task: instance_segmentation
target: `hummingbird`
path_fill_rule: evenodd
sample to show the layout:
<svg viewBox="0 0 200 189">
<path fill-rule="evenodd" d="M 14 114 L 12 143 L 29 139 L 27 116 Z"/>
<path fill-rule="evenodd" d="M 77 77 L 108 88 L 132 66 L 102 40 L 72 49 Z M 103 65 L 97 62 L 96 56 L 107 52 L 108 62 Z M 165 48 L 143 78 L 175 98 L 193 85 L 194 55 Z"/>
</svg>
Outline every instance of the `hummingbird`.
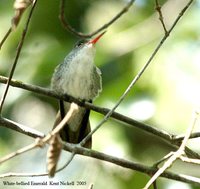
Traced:
<svg viewBox="0 0 200 189">
<path fill-rule="evenodd" d="M 99 94 L 102 90 L 102 81 L 101 72 L 99 68 L 95 66 L 94 62 L 96 47 L 95 49 L 95 45 L 105 32 L 104 32 L 99 35 L 93 39 L 89 40 L 81 40 L 77 42 L 72 50 L 65 58 L 63 62 L 56 67 L 51 80 L 51 88 L 57 93 L 62 95 L 67 94 L 75 98 L 88 102 L 92 102 Z M 60 132 L 60 136 L 62 140 L 71 143 L 77 144 L 91 131 L 89 119 L 90 110 L 79 106 L 78 112 L 72 117 L 69 120 Z M 54 124 L 54 128 L 64 118 L 70 107 L 70 103 L 59 100 L 60 109 L 57 114 L 55 123 Z M 85 143 L 84 147 L 88 148 L 92 148 L 92 140 L 91 138 Z"/>
</svg>

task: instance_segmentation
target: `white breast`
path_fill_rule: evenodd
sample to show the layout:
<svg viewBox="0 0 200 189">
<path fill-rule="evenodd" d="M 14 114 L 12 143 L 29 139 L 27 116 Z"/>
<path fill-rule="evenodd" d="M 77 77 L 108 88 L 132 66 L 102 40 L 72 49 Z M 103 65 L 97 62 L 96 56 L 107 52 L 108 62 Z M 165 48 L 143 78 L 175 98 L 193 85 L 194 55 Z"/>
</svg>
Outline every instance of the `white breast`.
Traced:
<svg viewBox="0 0 200 189">
<path fill-rule="evenodd" d="M 61 67 L 57 68 L 54 74 L 55 75 L 52 79 L 52 88 L 58 92 L 61 93 L 68 94 L 76 98 L 87 100 L 91 100 L 95 98 L 98 94 L 101 89 L 101 86 L 99 86 L 100 81 L 96 84 L 97 81 L 92 78 L 94 78 L 93 74 L 98 74 L 98 78 L 101 79 L 100 74 L 100 72 L 94 71 L 96 68 L 93 62 L 94 62 L 95 51 L 94 47 L 91 44 L 86 46 L 77 53 L 68 63 Z M 95 87 L 93 86 L 97 85 L 100 87 Z"/>
</svg>

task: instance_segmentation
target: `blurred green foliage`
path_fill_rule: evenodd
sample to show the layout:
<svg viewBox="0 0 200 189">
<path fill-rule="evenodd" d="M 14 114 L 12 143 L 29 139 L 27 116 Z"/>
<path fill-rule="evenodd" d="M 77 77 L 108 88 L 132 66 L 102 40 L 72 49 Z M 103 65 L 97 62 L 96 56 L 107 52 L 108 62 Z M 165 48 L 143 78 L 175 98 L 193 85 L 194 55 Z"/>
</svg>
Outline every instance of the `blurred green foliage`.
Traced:
<svg viewBox="0 0 200 189">
<path fill-rule="evenodd" d="M 200 87 L 199 89 L 200 76 L 199 71 L 200 49 L 199 45 L 200 27 L 198 19 L 200 15 L 199 8 L 199 1 L 196 1 L 179 23 L 152 63 L 117 110 L 123 114 L 148 123 L 172 133 L 177 134 L 184 133 L 190 120 L 193 109 L 199 105 Z M 94 103 L 103 107 L 112 108 L 134 77 L 151 55 L 159 41 L 165 35 L 158 18 L 154 0 L 137 0 L 129 11 L 107 29 L 107 33 L 98 44 L 95 63 L 102 70 L 103 84 L 103 91 Z M 15 73 L 14 78 L 24 82 L 49 88 L 52 73 L 57 64 L 61 63 L 65 57 L 70 51 L 78 38 L 63 28 L 59 20 L 59 1 L 52 1 L 45 0 L 39 1 L 33 15 L 26 39 Z M 156 137 L 110 119 L 93 137 L 94 149 L 116 156 L 151 165 L 172 150 L 168 145 Z M 99 189 L 105 187 L 111 189 L 142 188 L 149 178 L 145 175 L 110 164 L 78 156 L 69 167 L 57 175 L 55 179 L 76 180 L 86 180 L 89 188 L 89 183 L 94 183 L 94 188 Z M 18 89 L 10 88 L 3 111 L 3 116 L 39 130 L 46 133 L 51 130 L 57 108 L 56 100 Z M 79 31 L 87 33 L 93 31 L 111 19 L 124 5 L 128 1 L 118 0 L 95 0 L 67 0 L 66 5 L 66 16 L 70 24 Z M 0 74 L 7 76 L 13 62 L 17 47 L 30 7 L 25 13 L 16 31 L 11 34 L 0 52 Z M 4 155 L 30 143 L 30 138 L 4 128 L 0 128 L 0 156 Z M 44 171 L 44 162 L 35 163 L 41 158 L 45 160 L 45 149 L 43 153 L 37 151 L 31 156 L 24 155 L 6 163 L 2 171 L 19 171 L 24 169 L 23 161 L 28 162 L 35 165 L 26 166 L 26 171 Z M 168 29 L 187 1 L 173 0 L 162 0 L 164 19 Z M 12 6 L 13 1 L 0 0 L 0 39 L 10 26 L 10 21 L 14 13 Z M 180 186 L 176 182 L 160 179 L 158 183 L 159 188 L 173 188 Z M 102 119 L 102 115 L 92 112 L 91 121 L 93 128 Z M 190 144 L 193 149 L 198 150 L 197 139 Z M 68 154 L 64 153 L 61 163 L 65 163 Z M 0 95 L 3 94 L 4 85 L 0 84 Z M 181 187 L 190 188 L 194 187 L 180 184 Z M 184 167 L 180 165 L 179 170 L 185 172 Z M 177 184 L 173 187 L 172 182 Z"/>
</svg>

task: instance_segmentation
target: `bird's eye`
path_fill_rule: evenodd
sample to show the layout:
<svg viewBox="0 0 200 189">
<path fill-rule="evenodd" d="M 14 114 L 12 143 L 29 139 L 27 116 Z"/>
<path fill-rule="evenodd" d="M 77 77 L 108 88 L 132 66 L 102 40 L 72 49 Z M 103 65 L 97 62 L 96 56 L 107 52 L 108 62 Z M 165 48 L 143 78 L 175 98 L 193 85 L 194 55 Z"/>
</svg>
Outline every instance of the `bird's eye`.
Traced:
<svg viewBox="0 0 200 189">
<path fill-rule="evenodd" d="M 75 45 L 75 47 L 80 47 L 88 41 L 85 40 L 82 40 L 78 41 Z"/>
<path fill-rule="evenodd" d="M 84 43 L 85 42 L 81 41 L 77 43 L 76 46 L 79 47 L 83 45 Z"/>
</svg>

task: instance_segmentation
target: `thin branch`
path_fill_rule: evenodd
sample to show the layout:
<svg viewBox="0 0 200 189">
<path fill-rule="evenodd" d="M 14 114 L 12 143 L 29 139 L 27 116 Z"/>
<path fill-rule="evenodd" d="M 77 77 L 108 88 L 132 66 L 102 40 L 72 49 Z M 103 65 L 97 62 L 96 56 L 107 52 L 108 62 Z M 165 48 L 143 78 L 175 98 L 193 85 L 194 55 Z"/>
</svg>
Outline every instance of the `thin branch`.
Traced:
<svg viewBox="0 0 200 189">
<path fill-rule="evenodd" d="M 42 95 L 49 97 L 51 97 L 69 102 L 74 102 L 78 104 L 80 106 L 82 106 L 102 114 L 102 115 L 106 115 L 110 110 L 110 109 L 97 106 L 88 102 L 84 102 L 84 103 L 78 99 L 66 94 L 64 95 L 60 95 L 51 90 L 47 88 L 41 87 L 34 85 L 29 84 L 13 79 L 10 81 L 10 85 L 13 87 L 19 88 Z M 138 128 L 146 131 L 164 139 L 173 141 L 173 143 L 176 143 L 183 140 L 184 136 L 183 134 L 179 135 L 174 135 L 170 134 L 163 130 L 158 129 L 154 126 L 149 125 L 130 118 L 119 113 L 115 112 L 111 115 L 111 117 L 128 124 Z M 0 83 L 6 84 L 8 80 L 8 78 L 0 75 Z M 195 132 L 190 135 L 190 139 L 200 137 L 200 132 Z"/>
<path fill-rule="evenodd" d="M 12 30 L 12 28 L 11 26 L 8 30 L 0 43 L 0 51 L 4 43 L 9 36 Z"/>
<path fill-rule="evenodd" d="M 44 176 L 48 176 L 48 173 L 4 173 L 6 174 L 2 174 L 1 173 L 0 178 L 13 177 L 33 177 Z M 74 154 L 73 152 L 70 157 L 70 158 L 65 165 L 56 171 L 56 173 L 60 172 L 61 171 L 68 166 L 71 161 L 73 160 Z"/>
<path fill-rule="evenodd" d="M 157 170 L 157 168 L 148 166 L 138 163 L 134 163 L 133 161 L 129 161 L 121 158 L 119 158 L 112 156 L 96 151 L 90 149 L 84 148 L 78 145 L 75 145 L 67 143 L 63 143 L 64 149 L 70 152 L 93 158 L 104 161 L 109 162 L 116 165 L 133 170 L 148 174 L 154 174 Z M 177 174 L 167 171 L 163 173 L 162 173 L 161 177 L 162 177 L 183 182 L 188 183 L 197 184 L 199 187 L 200 185 L 200 179 L 195 177 L 190 176 L 181 174 Z M 47 176 L 47 173 L 41 173 L 37 174 L 33 173 L 8 173 L 0 175 L 0 178 L 11 177 L 30 177 L 43 176 Z"/>
<path fill-rule="evenodd" d="M 29 151 L 34 149 L 35 148 L 39 146 L 39 145 L 38 141 L 39 142 L 36 138 L 36 142 L 22 148 L 14 152 L 7 155 L 0 159 L 0 165 L 6 161 L 10 160 L 12 158 L 22 154 Z"/>
<path fill-rule="evenodd" d="M 75 152 L 77 154 L 95 158 L 101 160 L 109 162 L 122 167 L 137 171 L 148 174 L 154 174 L 158 169 L 154 167 L 147 166 L 139 163 L 134 163 L 133 161 L 129 161 L 121 158 L 119 158 L 102 153 L 97 151 L 85 148 L 82 147 L 78 145 L 74 145 L 67 143 L 63 143 L 64 149 L 71 152 Z M 171 172 L 165 171 L 167 172 L 162 173 L 161 176 L 162 177 L 168 178 L 174 180 L 180 181 L 188 183 L 195 183 L 199 185 L 200 185 L 200 179 L 198 178 L 180 174 L 176 174 Z"/>
<path fill-rule="evenodd" d="M 5 178 L 10 177 L 8 178 L 13 177 L 35 177 L 44 176 L 48 176 L 48 174 L 46 173 L 18 173 L 11 172 L 3 174 L 2 175 L 1 173 L 0 178 Z"/>
<path fill-rule="evenodd" d="M 170 29 L 169 28 L 168 35 L 169 35 L 176 25 L 181 18 L 184 14 L 186 11 L 190 6 L 193 2 L 195 0 L 190 0 L 182 10 L 179 14 L 175 21 Z"/>
<path fill-rule="evenodd" d="M 157 167 L 157 169 L 159 165 L 168 159 L 172 156 L 174 152 L 170 151 L 172 152 L 170 152 L 158 161 L 154 163 L 153 167 Z"/>
<path fill-rule="evenodd" d="M 53 135 L 58 134 L 63 127 L 64 127 L 71 117 L 73 117 L 73 115 L 77 113 L 79 108 L 77 104 L 73 103 L 70 104 L 70 108 L 69 110 L 65 116 L 59 124 L 55 127 L 51 133 L 51 135 Z"/>
<path fill-rule="evenodd" d="M 36 138 L 42 138 L 46 136 L 42 133 L 36 130 L 23 125 L 19 124 L 15 122 L 4 118 L 0 116 L 0 126 L 5 126 L 3 127 L 9 128 L 16 131 L 31 137 Z M 142 123 L 138 122 L 139 123 L 137 126 L 133 124 L 135 122 L 134 119 L 132 125 L 131 124 L 131 119 L 127 117 L 127 118 L 130 122 L 130 126 L 136 126 L 137 128 L 140 124 L 144 131 L 145 131 L 157 136 L 166 141 L 172 148 L 176 149 L 179 147 L 179 143 L 175 143 L 169 139 L 163 137 L 156 134 L 156 133 L 162 133 L 163 132 L 158 130 L 158 132 L 157 131 L 157 129 L 155 130 L 156 132 L 154 132 L 154 127 L 148 126 Z M 192 158 L 200 158 L 200 155 L 197 153 L 188 148 L 185 149 L 187 155 Z M 112 115 L 114 118 L 115 113 Z M 145 128 L 146 126 L 147 130 L 143 129 Z M 170 136 L 167 132 L 166 134 Z M 117 113 L 116 113 L 117 115 L 119 114 Z M 153 132 L 150 131 L 152 130 Z M 125 115 L 124 117 L 126 117 Z M 143 127 L 144 125 L 145 127 Z"/>
<path fill-rule="evenodd" d="M 191 123 L 186 132 L 185 136 L 181 145 L 179 149 L 179 151 L 182 151 L 184 153 L 186 145 L 189 139 L 190 135 L 192 132 L 192 131 L 194 128 L 199 118 L 199 113 L 200 112 L 196 111 L 195 112 L 194 118 L 193 118 Z"/>
<path fill-rule="evenodd" d="M 10 82 L 13 76 L 16 66 L 18 62 L 19 57 L 21 52 L 22 47 L 27 33 L 30 21 L 35 7 L 37 2 L 37 0 L 35 0 L 33 3 L 33 4 L 28 17 L 27 20 L 25 27 L 22 33 L 20 41 L 18 45 L 17 52 L 10 72 L 8 81 L 6 85 L 6 88 L 2 97 L 0 101 L 0 114 L 1 114 L 4 102 L 6 98 L 10 84 Z"/>
<path fill-rule="evenodd" d="M 200 165 L 200 159 L 194 159 L 183 156 L 180 156 L 180 159 L 184 162 L 195 164 L 196 164 Z"/>
<path fill-rule="evenodd" d="M 47 167 L 48 173 L 50 177 L 54 177 L 55 173 L 56 173 L 56 169 L 58 161 L 59 161 L 60 155 L 62 148 L 61 140 L 59 134 L 58 134 L 63 127 L 68 123 L 69 119 L 73 117 L 73 115 L 77 113 L 79 109 L 79 106 L 76 104 L 71 102 L 69 111 L 67 113 L 60 123 L 45 137 L 44 137 L 42 141 L 45 143 L 49 141 L 50 145 L 49 149 L 47 153 Z M 75 153 L 72 153 L 71 157 L 66 164 L 60 170 L 64 169 L 72 160 L 75 155 Z"/>
<path fill-rule="evenodd" d="M 36 142 L 29 145 L 20 149 L 15 152 L 12 153 L 8 155 L 3 158 L 0 159 L 0 166 L 3 162 L 7 161 L 12 158 L 17 156 L 34 149 L 37 147 L 40 147 L 41 143 L 40 143 L 41 141 L 40 140 L 36 140 Z M 2 174 L 1 173 L 0 178 L 13 177 L 33 177 L 44 176 L 48 176 L 48 173 L 4 173 L 6 174 Z M 65 164 L 66 165 L 64 165 L 55 172 L 57 173 L 61 171 L 68 166 L 73 159 L 75 155 L 75 153 L 73 152 L 68 160 Z"/>
<path fill-rule="evenodd" d="M 121 103 L 125 98 L 133 87 L 143 74 L 152 61 L 159 50 L 162 46 L 163 44 L 169 36 L 171 32 L 174 28 L 187 9 L 193 1 L 194 0 L 190 0 L 190 1 L 182 10 L 176 19 L 171 27 L 168 32 L 168 35 L 165 35 L 157 46 L 148 60 L 144 65 L 142 68 L 134 78 L 129 85 L 125 91 L 115 105 L 105 116 L 103 120 L 83 139 L 80 143 L 80 145 L 84 145 L 98 129 L 105 123 Z"/>
<path fill-rule="evenodd" d="M 85 148 L 82 147 L 78 145 L 75 145 L 67 143 L 63 143 L 64 150 L 66 150 L 72 153 L 71 157 L 68 161 L 66 165 L 68 165 L 71 161 L 72 160 L 74 155 L 77 154 L 95 158 L 101 160 L 109 162 L 120 166 L 148 174 L 152 174 L 156 172 L 158 168 L 147 166 L 123 159 L 115 157 L 99 152 Z M 200 184 L 200 179 L 193 177 L 192 177 L 185 175 L 180 175 L 169 172 L 165 172 L 160 176 L 167 178 L 184 182 L 189 183 L 196 183 Z M 37 174 L 33 173 L 5 173 L 7 174 L 0 175 L 0 178 L 11 177 L 29 177 L 42 176 L 46 176 L 49 174 L 45 173 L 41 173 Z M 36 142 L 37 146 L 43 146 L 43 140 L 39 140 Z M 18 151 L 17 155 L 19 155 L 25 152 L 26 151 L 24 150 L 28 148 L 26 146 L 25 148 Z M 63 170 L 65 166 L 57 170 L 57 172 Z M 11 154 L 10 156 L 6 156 L 9 157 L 7 160 L 11 158 Z"/>
<path fill-rule="evenodd" d="M 196 110 L 195 114 L 194 118 L 193 118 L 191 123 L 187 130 L 183 141 L 181 145 L 177 151 L 173 153 L 173 155 L 169 157 L 169 158 L 164 164 L 153 176 L 148 182 L 145 186 L 144 189 L 148 189 L 157 179 L 163 172 L 171 166 L 172 166 L 173 163 L 184 154 L 185 148 L 187 143 L 189 139 L 189 137 L 196 124 L 199 117 L 199 114 Z"/>
<path fill-rule="evenodd" d="M 63 166 L 56 171 L 56 173 L 61 171 L 65 169 L 71 162 L 75 156 L 76 155 L 75 152 L 72 152 L 69 159 L 67 161 Z"/>
<path fill-rule="evenodd" d="M 178 142 L 183 140 L 184 138 L 184 134 L 180 134 L 182 135 L 176 135 L 172 137 L 172 139 L 174 142 Z M 190 139 L 199 138 L 200 136 L 200 132 L 195 132 L 190 135 Z"/>
<path fill-rule="evenodd" d="M 31 137 L 35 138 L 40 137 L 38 138 L 43 138 L 45 135 L 42 133 L 34 129 L 23 125 L 18 123 L 2 117 L 0 115 L 0 126 L 5 126 L 3 127 L 9 128 L 16 131 Z"/>
<path fill-rule="evenodd" d="M 100 113 L 104 115 L 105 115 L 112 110 L 106 108 L 102 108 L 94 105 L 88 102 L 84 102 L 84 103 L 79 100 L 68 95 L 59 95 L 52 91 L 46 88 L 38 87 L 40 86 L 29 85 L 22 82 L 21 81 L 11 80 L 11 86 L 17 87 L 20 88 L 43 95 L 54 98 L 63 100 L 69 102 L 74 102 L 79 105 Z M 172 135 L 154 126 L 149 125 L 135 120 L 123 115 L 116 112 L 113 112 L 111 116 L 111 117 L 115 119 L 123 122 L 127 124 L 129 124 L 129 126 L 136 127 L 154 135 L 166 141 L 174 147 L 174 145 L 179 146 L 179 142 L 178 141 L 174 141 L 173 138 L 176 138 L 175 135 Z M 0 117 L 0 123 L 2 123 L 2 126 L 7 127 L 27 135 L 31 136 L 32 132 L 37 138 L 37 133 L 35 133 L 34 129 L 31 133 L 26 133 L 27 128 L 20 130 L 18 129 L 17 122 L 16 124 L 12 124 L 15 122 L 9 121 L 12 122 L 11 124 L 6 122 L 10 120 L 8 120 Z M 188 148 L 186 150 L 187 155 L 193 158 L 200 158 L 200 154 L 196 153 Z M 5 83 L 6 83 L 7 79 L 6 77 L 0 76 L 0 82 Z"/>
<path fill-rule="evenodd" d="M 61 22 L 65 29 L 73 34 L 82 38 L 87 38 L 91 37 L 95 35 L 103 30 L 104 30 L 114 23 L 117 20 L 124 14 L 127 12 L 132 5 L 135 0 L 130 0 L 124 8 L 115 16 L 107 23 L 105 24 L 95 31 L 89 34 L 85 34 L 76 30 L 70 25 L 68 21 L 65 17 L 65 0 L 60 0 L 61 4 L 60 5 L 60 13 L 59 17 L 61 21 Z"/>
<path fill-rule="evenodd" d="M 34 143 L 29 146 L 23 148 L 15 152 L 0 160 L 0 163 L 4 162 L 6 159 L 10 159 L 10 157 L 14 157 L 16 153 L 16 155 L 18 155 L 32 149 L 33 146 L 33 148 L 38 146 L 40 147 L 42 146 L 49 141 L 51 137 L 59 132 L 69 119 L 74 112 L 74 107 L 72 102 L 70 109 L 67 113 L 65 117 L 48 135 L 45 136 L 43 133 L 36 132 L 38 131 L 33 130 L 34 132 L 35 133 L 31 134 L 28 133 L 33 132 L 29 128 L 20 124 L 18 124 L 12 121 L 5 119 L 0 116 L 0 124 L 4 124 L 7 123 L 12 125 L 13 128 L 15 124 L 17 124 L 16 127 L 20 126 L 20 128 L 26 128 L 17 131 L 24 132 L 25 129 L 26 130 L 25 133 L 26 134 L 32 137 L 34 137 L 38 138 L 35 143 Z M 27 132 L 28 128 L 30 130 Z M 38 135 L 39 134 L 41 135 Z M 41 138 L 42 137 L 44 138 Z"/>
<path fill-rule="evenodd" d="M 192 150 L 186 146 L 185 148 L 185 152 L 187 156 L 191 156 L 190 155 L 194 157 L 192 158 L 196 158 L 200 159 L 200 157 L 199 153 L 197 153 Z M 177 146 L 178 146 L 178 145 L 177 144 Z"/>
<path fill-rule="evenodd" d="M 168 32 L 165 25 L 164 20 L 162 13 L 160 4 L 159 4 L 158 0 L 155 0 L 156 6 L 156 8 L 155 8 L 157 11 L 159 15 L 159 20 L 160 20 L 166 36 L 167 34 L 168 36 Z"/>
<path fill-rule="evenodd" d="M 20 88 L 43 95 L 57 99 L 63 100 L 69 102 L 74 102 L 80 106 L 82 106 L 88 109 L 90 109 L 97 112 L 103 114 L 101 115 L 106 115 L 107 113 L 111 111 L 111 110 L 107 108 L 103 108 L 95 105 L 88 102 L 84 102 L 84 103 L 77 99 L 70 96 L 66 94 L 64 95 L 60 95 L 49 89 L 33 85 L 23 83 L 23 82 L 15 80 L 11 80 L 10 85 L 14 87 Z M 113 112 L 111 116 L 112 117 L 117 120 L 121 121 L 134 127 L 136 127 L 145 131 L 149 133 L 151 133 L 157 136 L 167 140 L 171 140 L 172 138 L 172 136 L 168 133 L 162 130 L 158 129 L 157 128 L 130 118 L 119 113 L 115 112 Z M 2 76 L 0 76 L 0 81 L 1 83 L 5 83 L 7 82 L 7 78 Z M 0 120 L 1 122 L 1 117 Z"/>
<path fill-rule="evenodd" d="M 0 159 L 0 164 L 10 159 L 26 152 L 32 150 L 37 147 L 42 147 L 47 143 L 49 142 L 51 138 L 59 132 L 68 121 L 73 114 L 76 113 L 78 107 L 75 103 L 71 103 L 69 111 L 67 113 L 62 121 L 51 131 L 48 135 L 41 139 L 42 138 L 37 138 L 35 143 L 33 143 L 18 150 L 17 151 L 10 154 Z M 75 154 L 76 153 L 72 153 L 71 157 L 65 166 L 57 171 L 60 171 L 68 165 L 72 160 Z M 61 148 L 62 150 L 62 147 Z"/>
</svg>

